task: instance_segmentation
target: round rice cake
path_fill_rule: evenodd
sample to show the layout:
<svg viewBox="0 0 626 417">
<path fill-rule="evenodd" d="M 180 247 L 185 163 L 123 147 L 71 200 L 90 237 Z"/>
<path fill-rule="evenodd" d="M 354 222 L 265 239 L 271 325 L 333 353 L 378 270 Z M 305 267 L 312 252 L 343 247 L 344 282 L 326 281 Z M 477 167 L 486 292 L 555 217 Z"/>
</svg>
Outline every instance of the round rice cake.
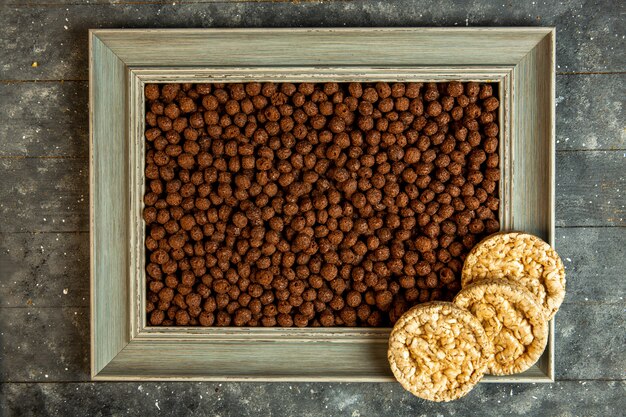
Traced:
<svg viewBox="0 0 626 417">
<path fill-rule="evenodd" d="M 561 259 L 550 245 L 537 237 L 526 233 L 514 232 L 510 233 L 497 233 L 488 237 L 476 245 L 466 257 L 462 270 L 461 283 L 463 287 L 485 279 L 505 279 L 522 285 L 534 295 L 544 309 L 548 320 L 554 317 L 564 299 L 565 293 L 565 270 Z"/>
<path fill-rule="evenodd" d="M 548 338 L 548 325 L 543 308 L 539 304 L 534 296 L 528 290 L 521 286 L 505 280 L 491 280 L 478 282 L 462 289 L 454 299 L 454 303 L 461 308 L 468 310 L 479 320 L 494 349 L 494 354 L 488 364 L 488 373 L 495 375 L 508 375 L 525 371 L 535 363 L 544 351 Z"/>
<path fill-rule="evenodd" d="M 433 401 L 450 401 L 461 397 L 466 394 L 480 381 L 487 369 L 487 363 L 492 359 L 493 349 L 479 321 L 473 315 L 449 302 L 430 302 L 415 306 L 404 314 L 396 323 L 391 333 L 389 341 L 388 358 L 393 374 L 403 387 L 417 397 Z"/>
</svg>

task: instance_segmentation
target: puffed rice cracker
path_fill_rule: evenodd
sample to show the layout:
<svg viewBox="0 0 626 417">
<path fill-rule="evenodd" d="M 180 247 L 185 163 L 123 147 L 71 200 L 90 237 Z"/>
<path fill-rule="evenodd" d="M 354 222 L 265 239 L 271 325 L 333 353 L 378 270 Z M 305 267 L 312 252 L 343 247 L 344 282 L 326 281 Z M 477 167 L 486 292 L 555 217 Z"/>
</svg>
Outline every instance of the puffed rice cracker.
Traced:
<svg viewBox="0 0 626 417">
<path fill-rule="evenodd" d="M 418 397 L 433 401 L 450 401 L 461 397 L 469 392 L 479 381 L 487 370 L 487 364 L 493 355 L 492 346 L 478 320 L 467 311 L 447 302 L 431 302 L 415 306 L 403 315 L 396 323 L 389 339 L 388 359 L 392 370 L 396 378 L 405 389 Z"/>
<path fill-rule="evenodd" d="M 498 233 L 488 237 L 476 245 L 466 257 L 462 271 L 461 283 L 463 287 L 485 279 L 505 279 L 520 284 L 529 290 L 537 299 L 544 309 L 548 320 L 554 317 L 564 299 L 566 282 L 563 263 L 557 253 L 546 242 L 535 236 L 525 233 L 513 232 L 511 233 Z"/>
<path fill-rule="evenodd" d="M 545 316 L 545 312 L 532 293 L 520 285 L 504 280 L 484 280 L 465 287 L 457 295 L 454 300 L 455 304 L 473 314 L 481 323 L 487 336 L 494 346 L 494 355 L 488 364 L 488 373 L 495 375 L 508 375 L 525 371 L 535 363 L 544 351 L 548 338 L 548 323 Z"/>
</svg>

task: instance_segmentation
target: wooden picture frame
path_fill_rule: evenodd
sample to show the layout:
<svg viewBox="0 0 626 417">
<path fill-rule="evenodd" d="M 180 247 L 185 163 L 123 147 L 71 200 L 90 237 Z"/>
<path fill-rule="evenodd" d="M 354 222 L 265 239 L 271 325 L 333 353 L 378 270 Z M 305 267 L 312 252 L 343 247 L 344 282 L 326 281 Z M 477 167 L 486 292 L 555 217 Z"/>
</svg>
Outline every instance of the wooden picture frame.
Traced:
<svg viewBox="0 0 626 417">
<path fill-rule="evenodd" d="M 554 142 L 555 30 L 551 28 L 375 28 L 367 29 L 192 29 L 170 30 L 90 30 L 90 194 L 91 266 L 91 373 L 93 380 L 196 380 L 393 381 L 386 357 L 388 328 L 165 328 L 147 327 L 145 321 L 144 223 L 141 218 L 144 183 L 144 104 L 143 85 L 147 82 L 204 82 L 273 81 L 478 80 L 500 83 L 501 224 L 504 230 L 523 230 L 537 235 L 554 244 Z M 485 382 L 549 382 L 554 380 L 554 325 L 551 321 L 548 346 L 538 363 L 523 374 L 504 377 L 486 376 Z"/>
</svg>

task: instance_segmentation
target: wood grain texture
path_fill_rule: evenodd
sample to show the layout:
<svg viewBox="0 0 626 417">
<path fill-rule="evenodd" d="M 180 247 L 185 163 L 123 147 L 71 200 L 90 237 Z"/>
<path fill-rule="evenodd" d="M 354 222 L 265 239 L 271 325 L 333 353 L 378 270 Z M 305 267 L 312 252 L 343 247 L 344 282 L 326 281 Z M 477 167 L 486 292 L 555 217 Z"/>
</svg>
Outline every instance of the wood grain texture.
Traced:
<svg viewBox="0 0 626 417">
<path fill-rule="evenodd" d="M 512 89 L 511 134 L 508 153 L 503 149 L 505 155 L 509 154 L 511 161 L 509 195 L 509 201 L 512 218 L 509 223 L 511 230 L 521 230 L 541 237 L 552 246 L 554 245 L 555 217 L 555 113 L 554 103 L 555 79 L 556 30 L 552 28 L 524 57 L 515 67 L 511 76 Z M 545 351 L 539 361 L 539 367 L 545 366 L 546 373 L 553 381 L 555 376 L 555 344 L 554 319 L 550 324 L 549 337 Z M 508 166 L 504 165 L 501 169 L 506 170 Z"/>
<path fill-rule="evenodd" d="M 143 217 L 144 204 L 143 199 L 146 187 L 145 174 L 145 110 L 144 83 L 130 70 L 128 76 L 128 86 L 129 116 L 127 128 L 128 132 L 128 169 L 127 192 L 129 203 L 127 210 L 129 235 L 127 243 L 129 255 L 128 270 L 128 302 L 130 334 L 131 339 L 135 337 L 146 324 L 146 277 L 145 273 L 146 257 L 145 240 L 146 232 Z"/>
<path fill-rule="evenodd" d="M 0 379 L 5 382 L 89 381 L 89 317 L 87 308 L 32 308 L 0 308 L 0 354 L 12 360 L 0 361 Z M 624 379 L 623 370 L 626 365 L 626 355 L 624 351 L 626 314 L 622 303 L 565 303 L 556 317 L 556 372 L 558 380 L 599 379 Z M 297 344 L 302 349 L 302 360 L 295 369 L 285 356 L 278 356 L 271 352 L 286 352 L 291 343 L 273 343 L 280 345 L 272 349 L 269 342 L 239 342 L 247 353 L 236 359 L 249 369 L 250 373 L 238 379 L 248 380 L 266 372 L 277 373 L 290 381 L 297 379 L 319 380 L 317 374 L 325 371 L 325 355 L 339 355 L 346 358 L 345 364 L 328 371 L 328 379 L 347 379 L 342 374 L 352 359 L 339 343 L 321 342 L 326 354 L 320 355 L 311 344 Z M 186 376 L 183 380 L 206 378 L 206 374 L 219 373 L 222 379 L 228 376 L 237 380 L 237 364 L 229 360 L 229 351 L 233 348 L 224 342 L 209 348 L 220 368 L 210 369 L 203 357 L 206 353 L 200 344 L 192 342 L 172 348 L 159 342 L 146 341 L 146 351 L 151 354 L 150 360 L 170 373 L 184 372 Z M 360 343 L 350 350 L 365 363 L 379 364 L 381 374 L 386 375 L 385 341 L 375 344 Z M 132 366 L 136 374 L 147 373 L 147 368 L 128 351 L 120 357 L 124 366 Z M 364 366 L 354 371 L 352 381 L 366 374 L 368 367 Z M 174 350 L 183 352 L 190 360 L 182 363 L 177 359 Z M 111 367 L 105 372 L 129 372 Z M 131 343 L 132 350 L 145 348 Z M 385 380 L 392 380 L 389 374 Z"/>
<path fill-rule="evenodd" d="M 227 340 L 220 342 L 202 342 L 184 339 L 144 338 L 140 337 L 134 339 L 96 376 L 96 380 L 210 380 L 225 381 L 295 381 L 388 382 L 394 380 L 387 362 L 387 339 L 354 343 L 339 340 L 327 341 L 311 339 L 307 340 L 284 341 L 276 338 L 269 340 Z M 508 377 L 498 377 L 486 376 L 482 382 L 548 382 L 548 358 L 544 357 L 541 364 L 533 367 L 522 374 Z M 183 355 L 174 346 L 182 346 Z"/>
<path fill-rule="evenodd" d="M 0 92 L 5 99 L 0 102 L 0 135 L 9 139 L 0 143 L 0 157 L 26 156 L 33 157 L 88 157 L 88 117 L 85 111 L 88 99 L 88 82 L 32 82 L 0 84 Z M 626 74 L 598 74 L 594 75 L 556 75 L 556 150 L 617 150 L 626 149 L 626 137 L 623 122 L 626 118 L 624 102 L 626 79 Z"/>
<path fill-rule="evenodd" d="M 5 197 L 0 203 L 0 233 L 23 232 L 88 232 L 88 179 L 89 161 L 85 159 L 0 158 L 0 177 L 5 180 L 0 182 L 0 191 Z M 623 213 L 625 182 L 624 167 L 625 161 L 624 150 L 595 152 L 575 151 L 556 152 L 556 227 L 602 227 L 624 225 L 616 220 L 618 214 Z"/>
<path fill-rule="evenodd" d="M 97 37 L 91 37 L 90 42 L 92 57 L 90 63 L 90 176 L 91 308 L 92 330 L 91 335 L 92 373 L 97 373 L 118 354 L 129 340 L 128 292 L 128 253 L 127 249 L 128 235 L 128 206 L 127 189 L 128 173 L 126 117 L 127 108 L 125 66 Z"/>
<path fill-rule="evenodd" d="M 154 83 L 183 82 L 198 83 L 202 82 L 213 83 L 221 82 L 228 83 L 248 82 L 252 81 L 261 82 L 269 81 L 274 82 L 348 82 L 356 80 L 367 82 L 389 81 L 400 82 L 418 81 L 425 82 L 445 82 L 454 80 L 465 81 L 499 82 L 502 78 L 510 74 L 513 65 L 493 65 L 485 64 L 481 66 L 472 65 L 468 66 L 459 65 L 454 67 L 422 66 L 397 66 L 387 65 L 383 67 L 379 67 L 366 64 L 356 64 L 348 66 L 299 66 L 281 65 L 277 62 L 272 66 L 266 63 L 262 65 L 241 67 L 227 67 L 213 66 L 208 68 L 204 66 L 166 67 L 130 67 L 131 77 L 137 77 L 138 81 L 145 83 Z"/>
<path fill-rule="evenodd" d="M 213 30 L 186 30 L 164 31 L 142 30 L 100 30 L 91 32 L 94 44 L 106 49 L 108 56 L 93 54 L 92 75 L 102 67 L 120 62 L 130 66 L 126 82 L 108 87 L 129 86 L 129 124 L 109 108 L 92 106 L 92 141 L 99 147 L 99 125 L 114 131 L 113 157 L 128 161 L 126 170 L 113 158 L 92 166 L 92 194 L 111 188 L 109 175 L 117 171 L 117 178 L 126 189 L 110 210 L 118 212 L 117 224 L 125 222 L 130 233 L 119 251 L 113 251 L 109 257 L 92 259 L 95 268 L 116 272 L 115 278 L 98 270 L 93 275 L 92 299 L 105 306 L 97 288 L 127 286 L 115 296 L 117 304 L 127 302 L 131 317 L 107 310 L 94 311 L 94 353 L 100 349 L 98 338 L 101 333 L 97 320 L 112 313 L 115 321 L 126 318 L 132 340 L 116 356 L 93 368 L 92 375 L 98 379 L 223 379 L 376 381 L 390 379 L 386 361 L 387 333 L 369 335 L 366 329 L 349 329 L 355 336 L 329 329 L 310 329 L 303 334 L 294 329 L 194 329 L 195 338 L 183 330 L 144 330 L 143 251 L 144 226 L 141 218 L 143 182 L 143 82 L 182 81 L 243 81 L 247 74 L 258 80 L 296 80 L 309 71 L 315 80 L 385 79 L 390 80 L 421 77 L 425 80 L 460 78 L 472 79 L 475 67 L 490 79 L 500 81 L 501 98 L 502 192 L 503 227 L 530 231 L 553 243 L 554 225 L 554 31 L 548 28 L 472 29 L 385 29 Z M 487 381 L 550 381 L 554 375 L 554 331 L 553 326 L 546 351 L 536 366 L 524 374 L 506 378 L 488 378 Z M 92 235 L 98 236 L 113 218 L 99 223 L 98 212 L 92 212 Z M 191 68 L 176 71 L 166 68 L 180 62 L 183 56 L 188 67 L 221 67 L 205 70 Z M 103 96 L 103 88 L 91 79 L 92 97 Z M 129 148 L 117 145 L 126 130 L 130 131 Z M 129 266 L 130 282 L 124 283 L 125 273 L 118 266 Z M 162 67 L 154 70 L 134 70 L 133 66 Z M 93 176 L 103 170 L 112 173 L 102 177 Z M 183 357 L 176 346 L 186 346 Z M 310 372 L 292 365 L 296 361 Z M 98 147 L 91 153 L 98 159 Z M 520 124 L 526 125 L 527 131 L 519 129 Z M 325 69 L 315 70 L 322 62 Z M 298 47 L 307 44 L 307 52 Z M 481 60 L 476 56 L 482 48 Z"/>
<path fill-rule="evenodd" d="M 0 288 L 0 302 L 2 307 L 36 307 L 89 307 L 89 267 L 87 261 L 89 257 L 89 234 L 84 232 L 62 233 L 0 233 L 0 269 L 4 273 Z M 557 228 L 555 233 L 556 247 L 566 267 L 568 285 L 566 299 L 567 303 L 621 303 L 626 296 L 626 280 L 623 275 L 626 270 L 626 246 L 618 244 L 625 234 L 623 228 L 607 227 L 598 228 L 576 227 L 572 228 Z"/>
<path fill-rule="evenodd" d="M 201 31 L 190 29 L 174 29 L 166 31 L 143 29 L 120 31 L 102 29 L 97 31 L 98 37 L 123 61 L 130 66 L 178 66 L 182 60 L 186 66 L 230 66 L 234 67 L 273 66 L 281 62 L 288 62 L 290 66 L 313 66 L 336 67 L 349 66 L 390 67 L 413 66 L 454 66 L 515 65 L 551 30 L 540 28 L 423 28 L 419 30 L 398 28 L 272 29 L 206 29 Z"/>
<path fill-rule="evenodd" d="M 259 82 L 329 82 L 346 82 L 357 80 L 372 82 L 381 81 L 397 82 L 418 81 L 488 81 L 500 83 L 501 99 L 500 112 L 501 148 L 510 149 L 511 133 L 511 83 L 510 76 L 512 67 L 476 66 L 450 68 L 446 67 L 401 67 L 389 66 L 382 68 L 356 66 L 344 67 L 297 67 L 276 65 L 272 67 L 261 66 L 248 68 L 232 67 L 205 68 L 201 67 L 169 68 L 129 68 L 130 101 L 129 173 L 130 215 L 130 276 L 135 278 L 130 287 L 131 334 L 135 337 L 137 333 L 144 331 L 146 321 L 145 308 L 145 256 L 144 239 L 146 228 L 142 215 L 144 207 L 143 198 L 146 186 L 144 176 L 145 125 L 144 116 L 145 101 L 143 92 L 145 83 L 190 82 L 244 82 L 252 80 Z M 500 183 L 501 205 L 499 209 L 502 228 L 510 228 L 512 218 L 510 196 L 514 159 L 501 152 L 502 173 Z M 328 329 L 316 333 L 310 340 L 318 340 L 328 334 Z M 239 34 L 232 34 L 229 43 L 239 44 Z M 285 330 L 278 330 L 274 334 L 279 335 Z M 207 329 L 197 329 L 201 334 Z M 214 36 L 209 30 L 206 36 Z"/>
<path fill-rule="evenodd" d="M 514 215 L 511 229 L 524 231 L 537 235 L 553 245 L 554 215 L 554 166 L 555 162 L 554 143 L 554 32 L 547 36 L 522 59 L 513 71 L 513 135 L 511 151 L 513 162 L 512 208 Z"/>
<path fill-rule="evenodd" d="M 427 0 L 400 0 L 392 2 L 377 0 L 320 2 L 316 1 L 302 1 L 295 5 L 290 2 L 221 2 L 202 4 L 182 4 L 178 1 L 152 1 L 147 4 L 139 4 L 135 1 L 103 1 L 97 6 L 73 0 L 39 0 L 46 5 L 30 7 L 17 7 L 24 5 L 20 0 L 6 0 L 20 5 L 4 8 L 0 18 L 5 35 L 0 38 L 0 60 L 3 70 L 2 79 L 45 79 L 52 80 L 87 79 L 87 30 L 93 28 L 107 28 L 256 27 L 373 27 L 466 26 L 556 26 L 559 40 L 557 48 L 557 70 L 565 72 L 598 71 L 625 71 L 626 57 L 616 52 L 624 49 L 625 26 L 621 22 L 624 5 L 610 0 L 587 1 L 577 0 L 564 0 L 557 2 L 498 2 L 490 0 L 435 2 Z M 37 68 L 30 67 L 33 61 L 40 62 Z"/>
<path fill-rule="evenodd" d="M 14 106 L 9 97 L 22 97 L 38 85 L 23 80 L 46 79 L 87 79 L 87 29 L 95 27 L 232 27 L 345 26 L 506 25 L 557 25 L 557 71 L 575 75 L 557 75 L 557 119 L 557 149 L 575 150 L 592 147 L 592 136 L 597 137 L 597 149 L 618 149 L 623 126 L 605 125 L 602 120 L 624 120 L 614 104 L 619 98 L 620 79 L 626 69 L 624 46 L 623 3 L 611 1 L 501 2 L 490 0 L 434 2 L 428 0 L 301 2 L 267 2 L 200 4 L 212 0 L 154 1 L 92 0 L 87 4 L 73 0 L 0 0 L 0 59 L 2 79 L 21 80 L 7 99 L 0 101 L 3 110 Z M 396 384 L 278 383 L 50 383 L 40 371 L 51 367 L 32 368 L 40 383 L 0 383 L 0 414 L 8 416 L 41 415 L 144 415 L 152 413 L 204 416 L 207 412 L 236 417 L 274 415 L 289 416 L 352 415 L 356 416 L 475 415 L 499 417 L 504 413 L 515 415 L 619 415 L 626 407 L 626 382 L 607 381 L 601 366 L 611 366 L 561 349 L 561 338 L 556 340 L 558 355 L 573 354 L 578 363 L 574 363 L 579 379 L 548 384 L 480 384 L 468 397 L 446 405 L 427 403 L 411 396 Z M 617 283 L 624 283 L 623 265 L 626 234 L 621 227 L 605 227 L 603 214 L 593 211 L 565 210 L 558 221 L 567 228 L 557 228 L 557 251 L 573 260 L 568 265 L 568 299 L 573 302 L 614 303 L 620 300 L 611 293 Z M 15 175 L 12 162 L 0 170 L 3 204 L 19 213 L 37 208 L 42 201 L 50 203 L 51 188 L 45 188 L 39 169 L 47 169 L 50 183 L 65 177 L 62 170 L 36 163 L 25 166 Z M 77 106 L 67 126 L 31 137 L 25 142 L 0 141 L 0 149 L 10 149 L 10 155 L 40 157 L 57 145 L 64 149 L 64 130 L 87 132 L 84 109 Z M 573 159 L 557 153 L 557 169 L 566 172 L 582 160 L 589 177 L 616 174 L 617 153 L 605 155 L 609 162 L 582 153 Z M 54 318 L 52 327 L 37 328 L 39 339 L 21 347 L 33 350 L 27 360 L 36 361 L 50 341 L 57 340 L 72 321 L 74 316 L 49 313 Z M 620 331 L 621 326 L 607 317 L 597 319 L 596 328 L 573 328 L 567 344 L 584 343 L 590 333 L 602 335 Z M 2 226 L 6 230 L 54 230 L 37 218 L 4 214 Z M 585 177 L 581 186 L 572 181 L 565 189 L 556 186 L 557 203 L 565 196 L 571 203 L 579 193 L 587 197 Z M 61 184 L 62 194 L 81 187 L 87 182 L 73 167 L 69 185 Z M 64 358 L 76 358 L 75 351 L 85 352 L 85 342 L 62 342 Z M 25 280 L 9 291 L 22 297 L 21 288 L 33 288 L 45 278 L 23 275 Z M 31 241 L 9 234 L 4 240 L 14 250 L 16 245 L 35 246 L 48 240 Z M 31 255 L 18 266 L 46 270 L 45 257 Z M 68 232 L 87 231 L 87 208 L 77 206 L 68 212 L 83 220 L 84 228 L 66 228 Z M 12 194 L 10 185 L 49 190 L 45 193 Z M 602 337 L 593 338 L 599 345 L 585 344 L 587 352 L 605 352 Z M 57 114 L 46 100 L 33 115 Z M 76 286 L 83 278 L 82 273 L 72 271 L 68 279 Z M 607 189 L 599 196 L 605 201 L 614 199 L 616 190 Z M 20 361 L 2 376 L 21 375 Z M 22 131 L 27 128 L 7 120 L 8 130 Z M 557 328 L 568 325 L 570 318 L 558 315 Z M 579 72 L 618 72 L 622 74 L 583 75 Z M 0 286 L 14 282 L 0 273 Z M 68 242 L 71 249 L 84 240 L 77 238 L 78 243 Z M 0 334 L 0 342 L 5 343 L 7 332 Z M 87 155 L 86 144 L 77 156 Z M 577 227 L 584 223 L 603 227 Z M 48 284 L 61 277 L 51 275 Z M 80 168 L 87 172 L 86 159 Z M 19 325 L 21 333 L 29 329 Z M 38 126 L 46 122 L 35 119 Z"/>
</svg>

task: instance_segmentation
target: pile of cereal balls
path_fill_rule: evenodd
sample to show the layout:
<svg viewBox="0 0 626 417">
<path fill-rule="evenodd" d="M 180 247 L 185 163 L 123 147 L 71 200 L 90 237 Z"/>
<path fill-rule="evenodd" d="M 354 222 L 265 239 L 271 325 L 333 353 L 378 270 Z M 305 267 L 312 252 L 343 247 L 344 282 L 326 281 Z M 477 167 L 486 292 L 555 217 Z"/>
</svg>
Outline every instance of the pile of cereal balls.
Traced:
<svg viewBox="0 0 626 417">
<path fill-rule="evenodd" d="M 500 177 L 498 147 L 498 102 L 491 83 L 255 83 L 240 84 L 146 84 L 145 193 L 147 313 L 150 326 L 390 326 L 412 305 L 433 300 L 450 300 L 459 291 L 462 265 L 468 251 L 483 237 L 498 231 L 498 182 Z"/>
</svg>

